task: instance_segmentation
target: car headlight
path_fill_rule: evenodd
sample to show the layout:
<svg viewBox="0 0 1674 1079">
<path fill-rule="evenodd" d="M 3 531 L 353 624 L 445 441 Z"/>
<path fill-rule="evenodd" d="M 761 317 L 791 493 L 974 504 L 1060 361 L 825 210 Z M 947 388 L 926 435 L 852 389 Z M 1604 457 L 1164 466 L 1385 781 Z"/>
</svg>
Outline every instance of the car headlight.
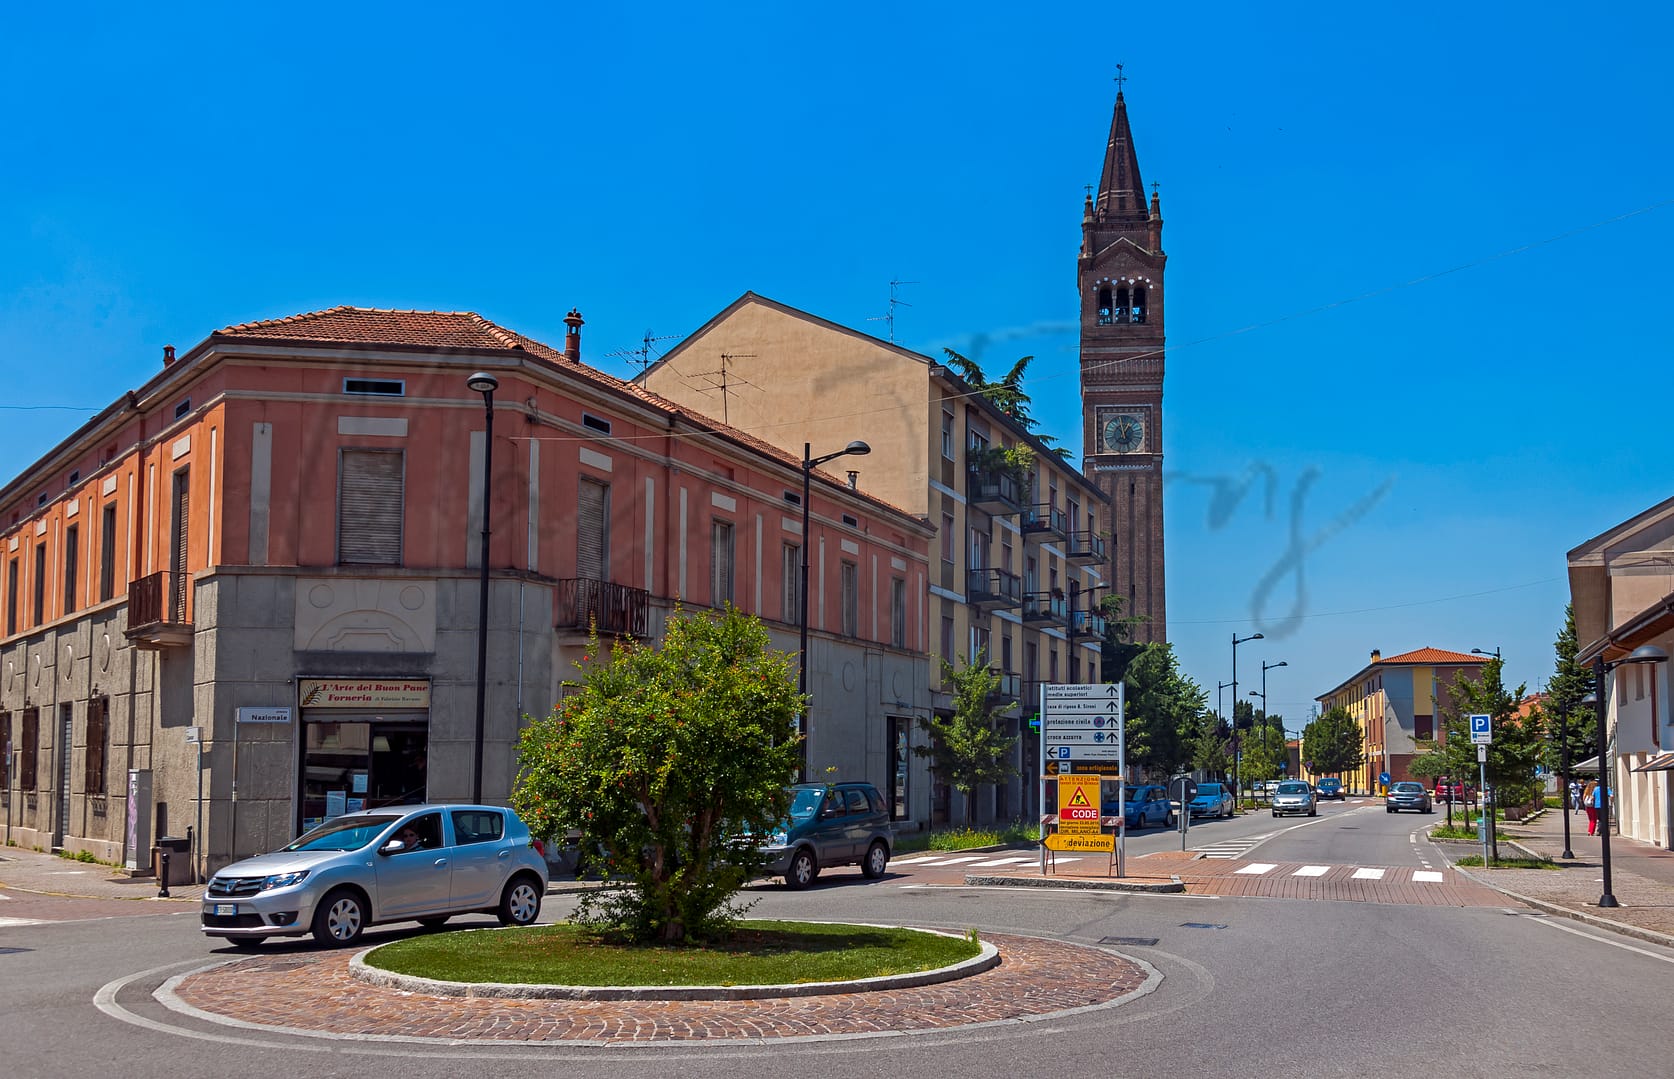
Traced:
<svg viewBox="0 0 1674 1079">
<path fill-rule="evenodd" d="M 775 846 L 784 846 L 788 841 L 788 832 L 782 830 L 773 832 L 769 837 L 769 844 Z"/>
<path fill-rule="evenodd" d="M 293 872 L 270 875 L 263 880 L 263 890 L 267 890 L 292 886 L 301 882 L 309 875 L 309 870 L 302 870 Z"/>
</svg>

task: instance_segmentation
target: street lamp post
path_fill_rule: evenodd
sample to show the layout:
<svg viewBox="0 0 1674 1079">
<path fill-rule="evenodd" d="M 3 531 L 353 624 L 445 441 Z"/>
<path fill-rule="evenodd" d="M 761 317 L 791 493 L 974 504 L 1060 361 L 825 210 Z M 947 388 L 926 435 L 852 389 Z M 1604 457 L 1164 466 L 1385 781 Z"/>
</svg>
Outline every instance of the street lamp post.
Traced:
<svg viewBox="0 0 1674 1079">
<path fill-rule="evenodd" d="M 1567 737 L 1567 709 L 1558 713 L 1558 735 L 1560 742 L 1560 774 L 1564 843 L 1561 858 L 1573 860 L 1575 856 L 1571 848 L 1570 821 L 1574 808 L 1571 804 L 1570 781 L 1570 758 Z"/>
<path fill-rule="evenodd" d="M 1288 666 L 1288 660 L 1270 664 L 1263 660 L 1262 665 L 1262 686 L 1261 695 L 1264 722 L 1263 723 L 1263 742 L 1264 750 L 1267 746 L 1267 720 L 1269 713 L 1267 713 L 1268 704 L 1267 691 L 1267 670 Z"/>
<path fill-rule="evenodd" d="M 802 551 L 800 571 L 799 626 L 799 694 L 803 699 L 803 707 L 798 719 L 797 732 L 800 738 L 798 779 L 803 782 L 807 779 L 809 727 L 807 696 L 807 683 L 809 612 L 809 548 L 811 476 L 813 469 L 819 465 L 846 455 L 859 456 L 869 454 L 870 448 L 866 442 L 854 439 L 844 449 L 815 458 L 811 456 L 811 444 L 805 443 L 802 464 L 802 503 L 801 536 Z"/>
<path fill-rule="evenodd" d="M 472 803 L 481 805 L 485 728 L 485 675 L 487 644 L 490 518 L 492 470 L 493 420 L 493 395 L 499 384 L 497 378 L 487 372 L 475 372 L 467 381 L 467 387 L 483 396 L 485 410 L 485 425 L 481 518 L 478 645 L 477 652 L 474 748 L 474 760 L 472 778 Z"/>
<path fill-rule="evenodd" d="M 1606 690 L 1605 675 L 1617 667 L 1626 664 L 1665 662 L 1669 658 L 1665 651 L 1653 645 L 1643 645 L 1625 657 L 1613 662 L 1606 662 L 1601 652 L 1593 661 L 1597 753 L 1598 757 L 1600 813 L 1601 864 L 1603 889 L 1598 905 L 1603 908 L 1617 908 L 1619 904 L 1612 891 L 1612 875 L 1609 838 L 1613 773 L 1606 770 L 1606 753 L 1608 746 L 1606 726 Z"/>
<path fill-rule="evenodd" d="M 1231 639 L 1232 647 L 1232 686 L 1233 713 L 1231 717 L 1233 734 L 1236 745 L 1237 662 L 1237 645 L 1253 640 L 1263 639 L 1263 634 L 1257 633 L 1241 638 L 1234 632 Z M 1241 811 L 1242 795 L 1238 753 L 1235 749 L 1234 762 L 1234 785 L 1235 801 L 1234 814 L 1238 815 Z"/>
</svg>

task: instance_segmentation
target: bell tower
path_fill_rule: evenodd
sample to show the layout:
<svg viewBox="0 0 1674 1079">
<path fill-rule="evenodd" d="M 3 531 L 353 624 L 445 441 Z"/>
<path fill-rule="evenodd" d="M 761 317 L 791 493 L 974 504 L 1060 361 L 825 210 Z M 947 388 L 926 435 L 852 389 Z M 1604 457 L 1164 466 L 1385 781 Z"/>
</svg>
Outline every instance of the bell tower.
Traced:
<svg viewBox="0 0 1674 1079">
<path fill-rule="evenodd" d="M 1163 491 L 1164 268 L 1160 200 L 1154 189 L 1147 204 L 1131 133 L 1118 64 L 1118 91 L 1097 193 L 1089 187 L 1083 210 L 1083 237 L 1078 263 L 1080 302 L 1080 367 L 1086 472 L 1111 499 L 1109 578 L 1113 593 L 1123 597 L 1123 616 L 1146 619 L 1134 623 L 1131 639 L 1140 643 L 1166 641 Z"/>
</svg>

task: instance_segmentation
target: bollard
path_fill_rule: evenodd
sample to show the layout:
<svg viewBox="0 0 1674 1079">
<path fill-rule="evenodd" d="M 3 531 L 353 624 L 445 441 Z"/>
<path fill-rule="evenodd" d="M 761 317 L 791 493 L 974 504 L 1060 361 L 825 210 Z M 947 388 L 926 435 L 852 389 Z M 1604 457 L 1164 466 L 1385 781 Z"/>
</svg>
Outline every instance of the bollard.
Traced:
<svg viewBox="0 0 1674 1079">
<path fill-rule="evenodd" d="M 167 898 L 171 896 L 168 887 L 170 869 L 170 852 L 168 848 L 163 848 L 160 853 L 160 885 L 157 898 Z"/>
</svg>

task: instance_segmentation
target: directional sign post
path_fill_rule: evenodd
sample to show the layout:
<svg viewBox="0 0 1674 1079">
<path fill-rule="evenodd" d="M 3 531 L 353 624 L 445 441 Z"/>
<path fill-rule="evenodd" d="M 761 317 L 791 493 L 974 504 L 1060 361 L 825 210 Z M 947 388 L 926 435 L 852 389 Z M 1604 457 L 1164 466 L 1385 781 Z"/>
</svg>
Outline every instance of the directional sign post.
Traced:
<svg viewBox="0 0 1674 1079">
<path fill-rule="evenodd" d="M 1121 776 L 1125 770 L 1124 704 L 1122 684 L 1042 684 L 1039 706 L 1040 756 L 1043 766 L 1040 784 L 1040 805 L 1045 806 L 1045 787 L 1048 774 L 1058 777 L 1058 835 L 1045 835 L 1047 818 L 1042 817 L 1042 873 L 1046 872 L 1046 850 L 1110 850 L 1113 837 L 1099 834 L 1098 814 L 1101 808 L 1099 776 L 1116 774 L 1118 805 L 1123 799 Z M 1086 824 L 1064 813 L 1071 808 L 1084 813 L 1086 808 L 1071 803 L 1078 797 L 1085 798 L 1093 810 L 1090 831 L 1080 831 Z M 1116 839 L 1117 876 L 1122 876 L 1122 842 Z M 1073 841 L 1103 842 L 1097 847 L 1053 845 Z"/>
</svg>

